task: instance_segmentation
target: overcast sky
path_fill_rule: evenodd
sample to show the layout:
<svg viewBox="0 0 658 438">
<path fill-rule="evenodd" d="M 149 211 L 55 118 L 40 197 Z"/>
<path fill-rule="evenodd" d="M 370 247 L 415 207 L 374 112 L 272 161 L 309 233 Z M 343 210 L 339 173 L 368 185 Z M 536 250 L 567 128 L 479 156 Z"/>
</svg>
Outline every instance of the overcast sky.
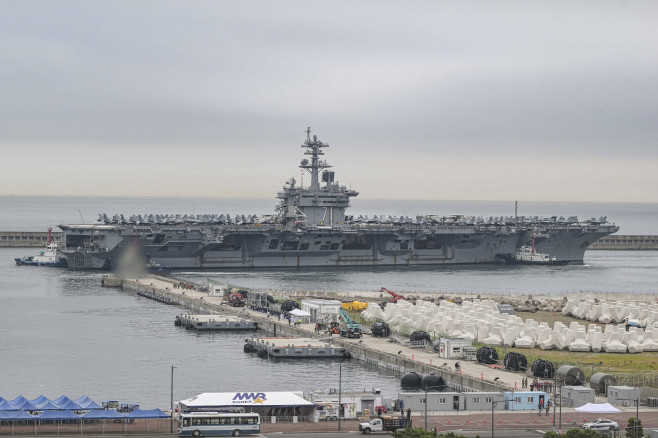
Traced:
<svg viewBox="0 0 658 438">
<path fill-rule="evenodd" d="M 331 146 L 326 152 L 340 183 L 349 184 L 365 198 L 572 201 L 658 201 L 658 1 L 601 2 L 277 1 L 0 1 L 0 194 L 241 197 L 273 197 L 287 178 L 298 175 L 306 126 Z"/>
</svg>

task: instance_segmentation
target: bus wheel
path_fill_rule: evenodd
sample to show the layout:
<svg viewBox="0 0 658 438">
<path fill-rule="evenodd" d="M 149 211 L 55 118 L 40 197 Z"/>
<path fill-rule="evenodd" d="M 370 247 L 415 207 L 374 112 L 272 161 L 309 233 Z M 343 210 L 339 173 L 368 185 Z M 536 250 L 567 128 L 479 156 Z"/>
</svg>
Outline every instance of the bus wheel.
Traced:
<svg viewBox="0 0 658 438">
<path fill-rule="evenodd" d="M 194 430 L 192 434 L 195 437 L 199 437 L 201 436 L 201 432 L 198 430 Z"/>
<path fill-rule="evenodd" d="M 237 429 L 233 431 L 232 435 L 238 437 L 236 436 L 241 436 L 241 431 Z"/>
</svg>

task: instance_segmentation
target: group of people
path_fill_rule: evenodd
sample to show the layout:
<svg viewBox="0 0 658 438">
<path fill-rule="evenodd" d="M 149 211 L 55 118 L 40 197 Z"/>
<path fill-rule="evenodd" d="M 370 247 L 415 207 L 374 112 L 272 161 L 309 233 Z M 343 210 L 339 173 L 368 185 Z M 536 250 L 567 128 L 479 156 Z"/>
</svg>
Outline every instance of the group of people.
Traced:
<svg viewBox="0 0 658 438">
<path fill-rule="evenodd" d="M 539 400 L 538 411 L 538 415 L 540 415 L 541 417 L 542 410 L 545 410 L 545 416 L 549 415 L 551 405 L 551 401 L 549 400 L 544 404 L 543 398 Z"/>
<path fill-rule="evenodd" d="M 536 379 L 535 378 L 531 384 L 528 378 L 523 378 L 521 384 L 521 388 L 524 389 L 530 388 L 530 391 L 542 391 L 546 392 L 551 393 L 553 389 L 553 382 L 547 381 L 541 382 Z"/>
<path fill-rule="evenodd" d="M 199 290 L 196 284 L 188 282 L 182 281 L 179 282 L 174 284 L 174 289 L 182 289 L 195 290 Z"/>
</svg>

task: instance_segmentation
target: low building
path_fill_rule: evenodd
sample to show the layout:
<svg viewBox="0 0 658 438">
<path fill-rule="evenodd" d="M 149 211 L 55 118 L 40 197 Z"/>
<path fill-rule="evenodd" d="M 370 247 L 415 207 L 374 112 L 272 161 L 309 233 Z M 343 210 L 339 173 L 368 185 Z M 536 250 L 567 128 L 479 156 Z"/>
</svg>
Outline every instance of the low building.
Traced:
<svg viewBox="0 0 658 438">
<path fill-rule="evenodd" d="M 640 398 L 640 388 L 627 386 L 609 386 L 607 396 L 608 401 L 611 405 L 625 407 L 635 406 L 636 401 Z"/>
<path fill-rule="evenodd" d="M 237 392 L 215 393 L 203 393 L 179 402 L 181 412 L 201 411 L 206 412 L 217 412 L 241 409 L 247 412 L 254 412 L 266 417 L 312 417 L 316 406 L 311 402 L 303 398 L 303 392 L 266 392 Z"/>
<path fill-rule="evenodd" d="M 375 415 L 377 406 L 384 406 L 384 402 L 380 390 L 374 389 L 372 391 L 358 392 L 343 392 L 340 397 L 340 404 L 343 408 L 342 413 L 343 417 L 347 419 L 355 419 L 363 416 L 363 411 L 368 411 Z M 317 420 L 337 419 L 339 404 L 339 399 L 338 392 L 334 389 L 323 391 L 316 391 L 308 394 L 308 398 L 316 405 L 315 415 Z"/>
<path fill-rule="evenodd" d="M 495 392 L 427 392 L 427 412 L 445 412 L 474 411 L 491 410 L 492 402 L 496 403 L 494 410 L 504 410 L 504 397 L 503 393 Z M 400 392 L 397 397 L 402 403 L 403 410 L 410 409 L 414 412 L 424 411 L 426 402 L 425 397 L 425 392 Z"/>
<path fill-rule="evenodd" d="M 588 403 L 595 403 L 595 390 L 592 388 L 588 388 L 580 386 L 561 386 L 561 398 L 564 407 L 580 407 Z"/>
<path fill-rule="evenodd" d="M 545 407 L 550 398 L 548 393 L 541 391 L 513 391 L 513 392 L 504 392 L 505 400 L 505 409 L 514 411 L 523 410 L 537 410 L 540 405 Z"/>
<path fill-rule="evenodd" d="M 224 297 L 228 295 L 230 290 L 228 286 L 228 285 L 217 284 L 213 283 L 209 283 L 208 288 L 208 295 L 211 297 Z"/>
<path fill-rule="evenodd" d="M 335 300 L 313 299 L 305 299 L 301 301 L 301 310 L 310 313 L 310 323 L 323 322 L 337 322 L 338 320 L 339 310 L 342 304 L 341 301 Z"/>
<path fill-rule="evenodd" d="M 446 359 L 460 359 L 469 354 L 465 354 L 465 349 L 472 350 L 472 341 L 468 339 L 456 338 L 439 338 L 439 357 Z"/>
</svg>

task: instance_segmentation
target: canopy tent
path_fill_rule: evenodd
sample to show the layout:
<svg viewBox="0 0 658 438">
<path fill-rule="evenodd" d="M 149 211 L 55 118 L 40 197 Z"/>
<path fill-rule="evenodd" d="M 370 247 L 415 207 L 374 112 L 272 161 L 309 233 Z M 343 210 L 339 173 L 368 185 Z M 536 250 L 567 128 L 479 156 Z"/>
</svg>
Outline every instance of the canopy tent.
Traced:
<svg viewBox="0 0 658 438">
<path fill-rule="evenodd" d="M 44 410 L 42 411 L 53 410 L 59 410 L 63 409 L 63 408 L 54 404 L 49 400 L 47 400 L 47 402 L 43 404 L 36 405 L 34 405 L 38 407 L 38 410 Z"/>
<path fill-rule="evenodd" d="M 122 414 L 113 409 L 109 409 L 107 410 L 91 410 L 82 416 L 81 418 L 86 419 L 109 419 L 126 418 Z"/>
<path fill-rule="evenodd" d="M 37 418 L 24 411 L 1 411 L 0 414 L 2 414 L 2 418 L 6 420 L 33 420 L 37 419 Z"/>
<path fill-rule="evenodd" d="M 73 400 L 72 401 L 77 404 L 82 408 L 86 410 L 89 409 L 103 409 L 103 407 L 99 405 L 95 402 L 85 395 L 83 395 L 83 396 L 77 399 Z"/>
<path fill-rule="evenodd" d="M 58 411 L 52 410 L 50 411 L 44 411 L 42 414 L 34 418 L 41 420 L 80 420 L 80 417 L 75 414 L 70 410 L 64 410 Z"/>
<path fill-rule="evenodd" d="M 50 402 L 51 402 L 48 398 L 43 395 L 40 396 L 32 400 L 31 401 L 32 404 L 40 408 L 44 405 Z"/>
<path fill-rule="evenodd" d="M 60 408 L 58 409 L 73 410 L 79 410 L 83 409 L 81 406 L 69 399 L 68 400 L 57 403 L 55 404 Z"/>
<path fill-rule="evenodd" d="M 124 414 L 125 418 L 136 419 L 144 419 L 165 418 L 170 418 L 170 415 L 166 414 L 160 409 L 144 410 L 136 409 Z"/>
<path fill-rule="evenodd" d="M 104 408 L 99 405 L 88 397 L 84 396 L 76 400 L 72 400 L 65 396 L 61 396 L 53 401 L 42 395 L 32 400 L 28 400 L 26 397 L 20 396 L 10 401 L 0 397 L 0 411 L 35 411 L 58 410 L 101 410 Z"/>
<path fill-rule="evenodd" d="M 25 399 L 22 399 L 24 400 L 17 402 L 13 402 L 15 401 L 10 402 L 12 409 L 6 409 L 9 410 L 30 411 L 34 411 L 39 410 L 39 408 L 32 404 L 29 400 Z"/>
<path fill-rule="evenodd" d="M 311 315 L 311 314 L 303 310 L 299 309 L 295 309 L 290 312 L 289 313 L 294 316 L 301 317 L 310 317 Z"/>
<path fill-rule="evenodd" d="M 575 408 L 576 411 L 584 413 L 593 413 L 606 414 L 619 413 L 622 411 L 607 403 L 603 403 L 599 404 L 593 403 L 588 403 L 580 407 Z"/>
<path fill-rule="evenodd" d="M 9 403 L 14 406 L 25 403 L 30 401 L 21 395 L 19 395 L 19 396 L 12 400 L 8 400 Z"/>
</svg>

